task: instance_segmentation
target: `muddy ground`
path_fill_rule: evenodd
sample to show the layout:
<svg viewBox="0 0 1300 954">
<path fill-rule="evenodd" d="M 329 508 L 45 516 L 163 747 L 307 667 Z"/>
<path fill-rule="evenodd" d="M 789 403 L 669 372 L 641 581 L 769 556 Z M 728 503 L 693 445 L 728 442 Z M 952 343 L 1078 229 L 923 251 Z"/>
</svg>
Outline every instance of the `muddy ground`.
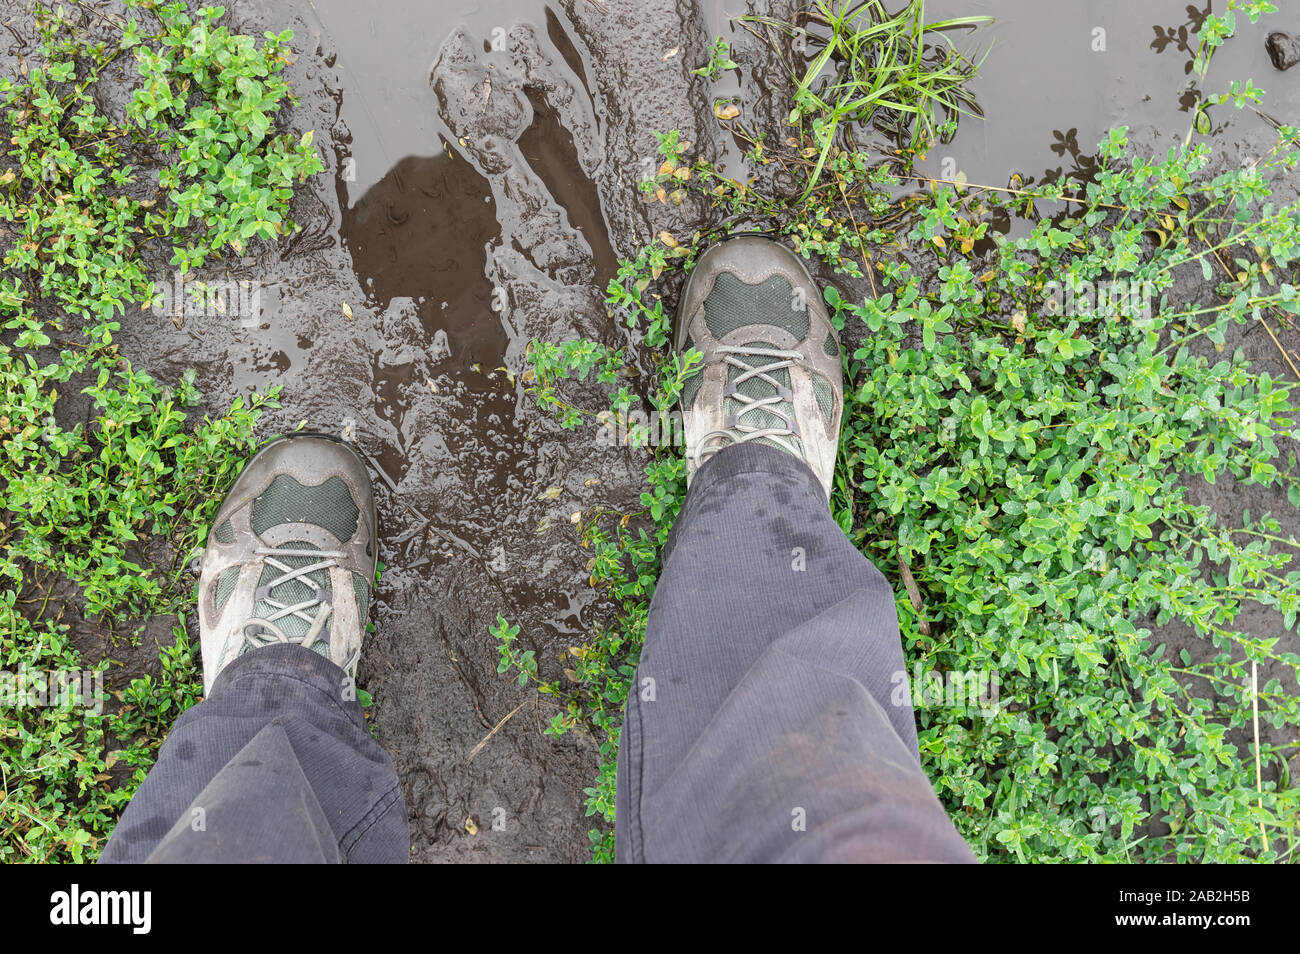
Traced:
<svg viewBox="0 0 1300 954">
<path fill-rule="evenodd" d="M 685 235 L 714 221 L 702 204 L 645 206 L 634 188 L 655 157 L 654 130 L 675 129 L 735 177 L 747 175 L 742 150 L 712 116 L 713 87 L 689 71 L 707 61 L 710 38 L 725 35 L 740 65 L 716 89 L 738 96 L 746 122 L 779 135 L 789 83 L 772 51 L 726 20 L 756 4 L 662 0 L 511 0 L 499 3 L 317 0 L 230 0 L 226 23 L 251 34 L 292 27 L 297 58 L 287 75 L 301 102 L 283 118 L 296 131 L 314 130 L 327 170 L 300 189 L 293 208 L 302 233 L 207 278 L 251 279 L 261 289 L 254 315 L 188 315 L 181 323 L 152 313 L 128 314 L 118 341 L 133 361 L 167 381 L 192 366 L 214 409 L 247 390 L 281 384 L 283 408 L 264 420 L 265 436 L 306 425 L 354 440 L 374 468 L 380 510 L 383 574 L 359 680 L 376 698 L 370 714 L 405 783 L 415 861 L 581 861 L 588 854 L 582 790 L 595 776 L 596 745 L 576 732 L 557 740 L 542 734 L 548 706 L 495 671 L 497 656 L 487 629 L 499 613 L 516 622 L 545 669 L 608 612 L 591 589 L 570 516 L 593 507 L 630 508 L 640 492 L 641 456 L 600 445 L 593 430 L 564 431 L 536 411 L 518 383 L 528 339 L 591 336 L 615 344 L 637 344 L 607 315 L 601 290 L 618 262 L 662 228 Z M 926 5 L 932 17 L 987 12 L 999 20 L 973 40 L 991 49 L 974 89 L 987 118 L 964 122 L 956 140 L 927 157 L 927 174 L 998 185 L 1086 168 L 1103 130 L 1127 122 L 1139 147 L 1161 154 L 1188 129 L 1186 33 L 1196 21 L 1184 0 L 1059 4 L 949 1 Z M 1270 93 L 1266 111 L 1300 124 L 1300 68 L 1277 73 L 1264 52 L 1264 30 L 1244 26 L 1215 59 L 1210 88 L 1249 76 Z M 1272 143 L 1272 129 L 1254 114 L 1218 109 L 1215 139 L 1226 163 L 1257 157 Z M 1195 490 L 1229 517 L 1272 509 L 1300 532 L 1284 496 L 1222 484 Z M 1271 340 L 1254 329 L 1237 338 L 1275 377 L 1294 377 Z M 21 14 L 10 18 L 11 54 L 31 48 Z M 1281 636 L 1279 621 L 1259 613 L 1248 621 L 1252 632 Z M 1300 15 L 1280 13 L 1266 26 L 1300 33 Z M 794 4 L 758 4 L 761 11 L 782 15 Z M 509 719 L 471 759 L 476 746 L 510 713 Z M 154 625 L 142 648 L 167 634 Z M 1176 647 L 1189 638 L 1170 629 Z"/>
</svg>

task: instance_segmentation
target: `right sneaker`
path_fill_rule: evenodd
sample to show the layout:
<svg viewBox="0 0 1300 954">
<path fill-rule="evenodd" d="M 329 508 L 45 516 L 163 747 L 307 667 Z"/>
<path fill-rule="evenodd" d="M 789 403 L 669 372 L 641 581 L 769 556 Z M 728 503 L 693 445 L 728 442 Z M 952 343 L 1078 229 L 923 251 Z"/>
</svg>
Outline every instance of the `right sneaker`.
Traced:
<svg viewBox="0 0 1300 954">
<path fill-rule="evenodd" d="M 758 235 L 742 235 L 715 244 L 701 254 L 683 289 L 675 326 L 674 345 L 678 353 L 693 348 L 703 353 L 702 367 L 684 382 L 681 401 L 689 482 L 701 465 L 726 446 L 749 442 L 772 446 L 806 461 L 830 498 L 843 405 L 843 383 L 839 340 L 823 302 L 821 291 L 798 256 L 781 244 Z"/>
<path fill-rule="evenodd" d="M 335 439 L 318 435 L 297 435 L 273 441 L 252 458 L 236 480 L 218 512 L 203 555 L 199 589 L 199 612 L 205 695 L 210 694 L 220 672 L 242 654 L 273 644 L 299 644 L 333 661 L 355 682 L 377 562 L 377 526 L 372 486 L 366 467 L 355 451 Z"/>
</svg>

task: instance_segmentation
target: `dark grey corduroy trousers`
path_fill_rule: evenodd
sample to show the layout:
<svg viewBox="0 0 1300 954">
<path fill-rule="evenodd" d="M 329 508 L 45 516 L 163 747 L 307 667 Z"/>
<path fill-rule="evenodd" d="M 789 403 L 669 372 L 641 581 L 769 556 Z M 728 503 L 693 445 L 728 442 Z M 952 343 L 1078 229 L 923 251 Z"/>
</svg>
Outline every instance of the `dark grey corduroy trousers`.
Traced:
<svg viewBox="0 0 1300 954">
<path fill-rule="evenodd" d="M 853 547 L 832 520 L 824 493 L 807 465 L 775 448 L 747 444 L 725 448 L 698 471 L 665 553 L 663 571 L 651 608 L 645 645 L 628 702 L 618 764 L 617 851 L 619 861 L 973 861 L 921 771 L 911 702 L 894 703 L 904 666 L 892 592 L 880 572 Z M 404 861 L 410 850 L 403 796 L 391 762 L 369 735 L 341 671 L 316 653 L 292 645 L 259 649 L 236 660 L 219 677 L 210 697 L 181 716 L 104 852 L 102 861 Z"/>
</svg>

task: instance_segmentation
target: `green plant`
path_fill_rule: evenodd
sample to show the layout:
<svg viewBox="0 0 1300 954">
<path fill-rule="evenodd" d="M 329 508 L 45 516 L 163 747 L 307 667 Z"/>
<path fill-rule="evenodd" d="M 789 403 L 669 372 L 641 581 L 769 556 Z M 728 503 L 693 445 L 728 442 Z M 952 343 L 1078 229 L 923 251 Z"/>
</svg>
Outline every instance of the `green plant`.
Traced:
<svg viewBox="0 0 1300 954">
<path fill-rule="evenodd" d="M 712 81 L 716 81 L 721 73 L 730 70 L 737 69 L 739 64 L 731 59 L 729 43 L 722 37 L 718 35 L 709 46 L 710 60 L 703 66 L 692 70 L 692 74 L 705 77 Z"/>
<path fill-rule="evenodd" d="M 917 150 L 937 141 L 951 127 L 944 124 L 963 114 L 975 114 L 977 107 L 965 84 L 975 75 L 982 60 L 972 61 L 956 49 L 946 32 L 991 22 L 990 16 L 970 16 L 925 23 L 924 0 L 910 0 L 900 12 L 891 15 L 880 0 L 814 0 L 807 21 L 829 30 L 826 36 L 808 34 L 804 28 L 767 16 L 746 16 L 741 19 L 775 28 L 821 47 L 803 72 L 791 69 L 795 84 L 791 125 L 809 122 L 816 163 L 805 185 L 804 198 L 816 187 L 833 146 L 844 132 L 843 146 L 853 148 L 850 126 L 864 127 L 879 120 L 894 132 L 900 145 Z"/>
<path fill-rule="evenodd" d="M 170 388 L 129 364 L 112 340 L 127 309 L 154 303 L 146 255 L 166 255 L 183 272 L 258 238 L 273 239 L 293 228 L 286 215 L 293 183 L 321 168 L 310 139 L 273 131 L 274 114 L 290 99 L 282 78 L 288 33 L 257 42 L 217 26 L 221 7 L 188 12 L 184 3 L 128 2 L 156 24 L 100 14 L 121 30 L 116 43 L 89 43 L 79 9 L 35 9 L 42 41 L 22 82 L 0 81 L 5 150 L 0 160 L 0 220 L 10 223 L 0 282 L 0 374 L 6 393 L 0 409 L 0 522 L 3 628 L 0 649 L 3 668 L 111 672 L 101 660 L 87 666 L 69 639 L 68 611 L 78 612 L 110 631 L 128 621 L 179 612 L 188 601 L 180 580 L 183 559 L 203 542 L 219 497 L 255 445 L 253 427 L 277 393 L 235 398 L 226 413 L 197 417 L 201 399 L 190 373 Z M 110 695 L 110 714 L 0 703 L 0 746 L 6 767 L 5 794 L 0 803 L 0 858 L 36 860 L 93 859 L 172 720 L 198 697 L 199 687 L 190 647 L 181 629 L 160 658 L 162 677 L 143 676 Z M 134 57 L 138 81 L 119 120 L 98 104 L 110 100 L 106 68 L 122 56 Z M 84 424 L 61 410 L 77 391 L 87 399 Z M 122 759 L 138 770 L 116 782 L 109 770 Z"/>
<path fill-rule="evenodd" d="M 1225 41 L 1234 35 L 1236 28 L 1236 15 L 1239 11 L 1246 14 L 1251 23 L 1256 23 L 1263 14 L 1276 12 L 1277 7 L 1268 0 L 1228 0 L 1224 13 L 1220 15 L 1209 12 L 1197 33 L 1197 46 L 1190 70 L 1197 88 L 1205 81 L 1213 54 Z M 1194 111 L 1184 142 L 1190 144 L 1193 132 L 1209 135 L 1212 127 L 1208 112 L 1211 106 L 1231 102 L 1239 109 L 1247 103 L 1259 103 L 1262 92 L 1248 79 L 1244 82 L 1232 81 L 1229 93 L 1203 98 Z"/>
<path fill-rule="evenodd" d="M 1231 738 L 1251 725 L 1252 703 L 1276 729 L 1300 725 L 1295 676 L 1300 657 L 1231 625 L 1251 602 L 1276 609 L 1293 631 L 1300 608 L 1300 570 L 1285 572 L 1295 541 L 1268 515 L 1228 527 L 1209 507 L 1188 502 L 1187 478 L 1284 485 L 1300 505 L 1300 484 L 1282 468 L 1276 438 L 1296 425 L 1289 385 L 1250 372 L 1240 354 L 1216 360 L 1194 351 L 1198 337 L 1222 345 L 1229 324 L 1257 320 L 1268 307 L 1294 314 L 1295 291 L 1280 278 L 1295 262 L 1298 208 L 1270 209 L 1254 168 L 1198 181 L 1209 155 L 1205 146 L 1172 152 L 1160 164 L 1128 156 L 1122 128 L 1101 144 L 1099 173 L 1081 203 L 1016 240 L 999 239 L 994 258 L 970 270 L 951 244 L 930 241 L 942 228 L 922 217 L 910 234 L 962 277 L 936 286 L 909 277 L 896 290 L 858 305 L 827 295 L 844 317 L 863 321 L 869 331 L 848 365 L 852 382 L 833 507 L 843 529 L 882 567 L 910 566 L 920 602 L 899 598 L 908 662 L 929 669 L 1001 673 L 1001 703 L 989 719 L 952 709 L 919 709 L 922 758 L 962 832 L 981 857 L 1016 859 L 1229 861 L 1289 857 L 1300 822 L 1300 799 L 1294 791 L 1256 784 L 1253 757 L 1289 751 Z M 1219 303 L 1170 301 L 1175 271 L 1210 262 L 1219 247 L 1253 249 L 1255 261 L 1221 290 Z M 1147 621 L 1181 620 L 1209 645 L 1176 655 L 1152 638 Z M 1265 664 L 1283 672 L 1251 699 L 1252 672 Z M 1175 223 L 1165 243 L 1143 239 L 1168 219 Z"/>
</svg>

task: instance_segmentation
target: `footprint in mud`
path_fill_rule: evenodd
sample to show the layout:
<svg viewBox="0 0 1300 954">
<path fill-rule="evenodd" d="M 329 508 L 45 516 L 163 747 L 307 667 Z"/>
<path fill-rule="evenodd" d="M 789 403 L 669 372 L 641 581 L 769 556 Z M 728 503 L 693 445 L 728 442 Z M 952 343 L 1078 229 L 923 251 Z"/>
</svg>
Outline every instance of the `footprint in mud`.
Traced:
<svg viewBox="0 0 1300 954">
<path fill-rule="evenodd" d="M 419 441 L 409 439 L 404 419 L 417 400 L 411 392 L 444 388 L 469 391 L 481 402 L 491 394 L 500 417 L 506 417 L 509 403 L 492 369 L 523 370 L 522 352 L 529 338 L 595 335 L 606 321 L 600 290 L 617 269 L 617 259 L 606 231 L 596 185 L 587 175 L 570 127 L 591 130 L 593 119 L 566 123 L 562 113 L 583 102 L 574 85 L 535 71 L 553 67 L 529 25 L 515 25 L 507 35 L 503 51 L 481 52 L 484 45 L 459 28 L 443 43 L 429 76 L 443 122 L 456 141 L 434 157 L 405 156 L 349 207 L 344 182 L 338 182 L 342 236 L 369 306 L 379 312 L 383 349 L 378 356 L 377 378 L 384 382 L 376 415 L 392 426 L 384 435 L 395 480 L 400 481 L 421 449 Z"/>
</svg>

